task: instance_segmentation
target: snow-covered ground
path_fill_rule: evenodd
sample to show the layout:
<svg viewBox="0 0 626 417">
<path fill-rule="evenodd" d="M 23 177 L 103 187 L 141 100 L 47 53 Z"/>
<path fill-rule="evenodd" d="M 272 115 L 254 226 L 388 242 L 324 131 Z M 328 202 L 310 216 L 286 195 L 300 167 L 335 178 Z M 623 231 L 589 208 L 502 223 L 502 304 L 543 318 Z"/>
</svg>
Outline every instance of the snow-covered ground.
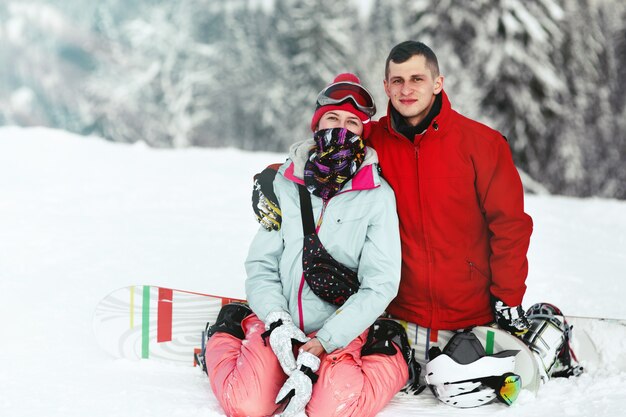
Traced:
<svg viewBox="0 0 626 417">
<path fill-rule="evenodd" d="M 244 297 L 243 259 L 257 226 L 250 211 L 251 176 L 268 163 L 284 160 L 284 154 L 251 153 L 230 149 L 153 150 L 141 145 L 123 145 L 46 129 L 25 129 L 0 127 L 0 416 L 93 417 L 128 416 L 138 417 L 223 416 L 204 376 L 196 369 L 148 361 L 136 362 L 112 359 L 97 347 L 91 328 L 92 311 L 99 300 L 111 290 L 127 285 L 146 283 Z M 540 301 L 551 301 L 570 314 L 626 318 L 626 201 L 527 196 L 527 210 L 536 222 L 529 255 L 530 272 L 524 306 Z M 626 399 L 626 372 L 607 366 L 571 380 L 552 380 L 535 395 L 525 391 L 511 409 L 499 404 L 461 411 L 438 403 L 428 391 L 415 398 L 397 397 L 380 416 L 488 415 L 525 416 L 622 416 Z"/>
</svg>

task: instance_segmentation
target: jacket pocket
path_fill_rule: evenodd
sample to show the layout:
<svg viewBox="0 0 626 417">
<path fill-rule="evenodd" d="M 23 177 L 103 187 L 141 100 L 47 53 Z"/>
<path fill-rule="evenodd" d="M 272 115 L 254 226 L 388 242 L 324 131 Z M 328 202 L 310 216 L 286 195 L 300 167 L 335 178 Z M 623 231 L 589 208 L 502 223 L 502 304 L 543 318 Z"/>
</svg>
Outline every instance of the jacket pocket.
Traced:
<svg viewBox="0 0 626 417">
<path fill-rule="evenodd" d="M 331 256 L 341 263 L 350 268 L 355 270 L 358 268 L 360 256 L 365 243 L 368 227 L 368 219 L 361 213 L 355 212 L 354 214 L 346 209 L 345 213 L 341 213 L 337 216 L 333 213 L 328 213 L 322 224 L 318 234 L 321 242 Z"/>
<path fill-rule="evenodd" d="M 490 278 L 488 278 L 487 273 L 486 275 L 480 267 L 479 267 L 473 262 L 469 260 L 466 260 L 467 263 L 469 268 L 469 279 L 471 280 L 480 279 L 478 280 L 490 281 Z"/>
</svg>

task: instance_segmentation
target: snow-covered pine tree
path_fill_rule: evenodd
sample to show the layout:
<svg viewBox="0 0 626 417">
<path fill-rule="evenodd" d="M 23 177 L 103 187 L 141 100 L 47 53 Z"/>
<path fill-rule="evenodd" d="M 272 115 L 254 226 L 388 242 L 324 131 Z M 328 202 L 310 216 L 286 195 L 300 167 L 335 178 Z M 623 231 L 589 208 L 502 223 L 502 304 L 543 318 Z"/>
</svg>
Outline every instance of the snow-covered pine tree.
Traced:
<svg viewBox="0 0 626 417">
<path fill-rule="evenodd" d="M 142 140 L 153 146 L 189 146 L 198 140 L 194 135 L 207 119 L 207 113 L 198 110 L 198 102 L 211 91 L 207 88 L 211 75 L 206 62 L 213 57 L 211 48 L 194 37 L 194 22 L 200 11 L 204 10 L 203 5 L 196 1 L 186 0 L 175 3 L 166 2 L 156 7 L 145 2 L 135 3 L 131 13 L 120 13 L 118 7 L 124 6 L 115 0 L 110 0 L 112 4 L 102 3 L 96 12 L 95 24 L 103 39 L 108 40 L 109 47 L 106 54 L 101 57 L 103 64 L 91 79 L 89 91 L 92 101 L 98 104 L 98 129 L 102 135 L 130 142 Z"/>
<path fill-rule="evenodd" d="M 90 103 L 80 93 L 84 86 L 84 82 L 94 64 L 90 50 L 93 46 L 91 35 L 83 26 L 72 20 L 61 10 L 53 4 L 42 4 L 14 2 L 0 6 L 0 35 L 2 39 L 0 50 L 7 57 L 1 61 L 7 63 L 0 72 L 5 83 L 6 99 L 0 108 L 8 122 L 27 126 L 34 125 L 62 126 L 68 130 L 79 133 L 85 133 L 91 121 Z"/>
<path fill-rule="evenodd" d="M 289 90 L 284 88 L 284 69 L 286 65 L 286 58 L 277 52 L 273 40 L 275 36 L 270 17 L 262 7 L 252 6 L 247 2 L 243 2 L 235 10 L 230 3 L 225 17 L 226 25 L 230 27 L 227 41 L 219 45 L 219 55 L 226 61 L 220 64 L 220 85 L 216 86 L 219 93 L 215 95 L 215 105 L 220 106 L 220 101 L 224 101 L 221 111 L 222 119 L 230 121 L 229 125 L 225 126 L 229 131 L 227 137 L 232 138 L 231 142 L 244 149 L 257 150 L 277 150 L 287 148 L 281 141 L 281 134 L 285 133 L 282 126 L 282 106 L 289 94 Z"/>
<path fill-rule="evenodd" d="M 618 155 L 619 165 L 615 179 L 616 180 L 614 193 L 611 194 L 611 190 L 607 190 L 607 195 L 622 199 L 626 199 L 626 171 L 623 167 L 626 160 L 626 83 L 620 81 L 617 87 L 616 96 L 618 96 L 616 117 L 618 122 L 618 135 L 615 146 Z M 621 12 L 617 13 L 617 18 L 621 22 L 616 31 L 614 37 L 614 48 L 615 59 L 617 63 L 617 76 L 619 80 L 626 80 L 626 7 L 621 7 Z"/>
<path fill-rule="evenodd" d="M 286 117 L 294 117 L 286 112 L 286 106 L 292 93 L 291 87 L 288 83 L 290 79 L 289 57 L 283 53 L 276 31 L 273 12 L 260 7 L 256 9 L 248 9 L 250 22 L 248 41 L 245 46 L 254 58 L 254 66 L 250 69 L 251 83 L 246 89 L 247 97 L 243 104 L 245 108 L 243 119 L 250 130 L 243 146 L 245 149 L 283 151 L 295 140 L 295 136 L 285 128 L 286 124 Z"/>
<path fill-rule="evenodd" d="M 0 93 L 8 99 L 0 101 L 0 123 L 53 126 L 80 133 L 95 133 L 116 141 L 144 141 L 154 146 L 235 146 L 247 149 L 286 150 L 290 144 L 309 135 L 308 125 L 315 95 L 337 72 L 355 71 L 376 97 L 380 116 L 384 113 L 387 101 L 382 88 L 383 66 L 390 47 L 406 39 L 422 40 L 437 52 L 447 92 L 456 109 L 505 133 L 511 143 L 517 163 L 552 191 L 576 195 L 596 195 L 626 198 L 626 171 L 622 168 L 626 155 L 626 84 L 626 3 L 619 0 L 592 1 L 588 0 L 482 0 L 470 2 L 418 0 L 372 0 L 370 16 L 363 16 L 359 1 L 275 0 L 270 7 L 258 0 L 185 0 L 170 2 L 163 0 L 107 0 L 86 4 L 80 0 L 49 0 L 45 3 L 15 2 L 0 4 L 0 58 L 13 64 L 0 68 Z"/>
<path fill-rule="evenodd" d="M 612 1 L 595 3 L 582 0 L 575 4 L 567 3 L 566 8 L 567 17 L 564 31 L 566 39 L 562 47 L 564 58 L 563 68 L 568 85 L 569 98 L 562 128 L 563 132 L 558 157 L 558 164 L 553 164 L 549 169 L 552 188 L 566 194 L 586 196 L 592 195 L 615 196 L 623 185 L 619 179 L 623 170 L 623 159 L 624 133 L 620 126 L 620 106 L 624 96 L 618 92 L 623 84 L 619 76 L 621 64 L 613 51 L 619 48 L 618 33 L 624 29 L 624 22 L 618 18 L 624 15 L 624 7 Z"/>
<path fill-rule="evenodd" d="M 361 63 L 359 67 L 366 69 L 361 75 L 362 83 L 373 93 L 377 107 L 377 118 L 381 117 L 386 114 L 388 100 L 383 85 L 385 61 L 392 47 L 401 42 L 412 39 L 417 40 L 410 31 L 413 14 L 407 11 L 406 7 L 414 7 L 415 3 L 424 3 L 422 2 L 408 2 L 404 0 L 373 0 L 371 11 L 365 22 L 358 26 L 360 46 L 358 50 L 362 52 L 357 58 Z"/>
<path fill-rule="evenodd" d="M 289 144 L 296 140 L 310 136 L 310 119 L 314 109 L 314 103 L 317 93 L 335 77 L 338 72 L 359 72 L 354 57 L 359 51 L 355 47 L 355 33 L 358 22 L 358 11 L 351 2 L 339 2 L 332 0 L 276 0 L 272 24 L 275 29 L 274 43 L 281 54 L 287 58 L 286 67 L 282 73 L 287 92 L 283 95 L 282 108 L 282 122 L 276 132 L 282 143 Z"/>
<path fill-rule="evenodd" d="M 542 177 L 541 169 L 551 155 L 554 136 L 550 123 L 545 121 L 555 117 L 559 97 L 564 87 L 558 76 L 558 72 L 552 60 L 560 42 L 559 35 L 555 21 L 560 18 L 558 6 L 551 0 L 533 0 L 526 2 L 514 0 L 503 2 L 470 2 L 452 7 L 449 14 L 444 8 L 438 18 L 428 20 L 440 23 L 433 28 L 426 26 L 435 39 L 441 35 L 451 50 L 447 53 L 440 54 L 445 61 L 448 56 L 457 57 L 459 61 L 451 60 L 452 71 L 448 76 L 448 83 L 461 100 L 453 101 L 463 112 L 476 119 L 487 123 L 499 130 L 509 139 L 517 164 L 535 178 Z"/>
</svg>

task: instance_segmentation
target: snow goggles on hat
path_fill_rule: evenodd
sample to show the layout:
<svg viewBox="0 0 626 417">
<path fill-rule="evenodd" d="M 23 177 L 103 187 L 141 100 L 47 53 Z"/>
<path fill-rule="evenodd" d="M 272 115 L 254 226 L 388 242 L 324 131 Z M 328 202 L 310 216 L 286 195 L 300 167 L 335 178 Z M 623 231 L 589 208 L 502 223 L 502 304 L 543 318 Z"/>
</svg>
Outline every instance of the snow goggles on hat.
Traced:
<svg viewBox="0 0 626 417">
<path fill-rule="evenodd" d="M 376 108 L 372 96 L 369 91 L 359 84 L 345 81 L 332 84 L 321 91 L 318 96 L 316 103 L 318 108 L 323 106 L 332 105 L 338 105 L 349 101 L 354 105 L 356 109 L 371 117 L 376 113 Z"/>
</svg>

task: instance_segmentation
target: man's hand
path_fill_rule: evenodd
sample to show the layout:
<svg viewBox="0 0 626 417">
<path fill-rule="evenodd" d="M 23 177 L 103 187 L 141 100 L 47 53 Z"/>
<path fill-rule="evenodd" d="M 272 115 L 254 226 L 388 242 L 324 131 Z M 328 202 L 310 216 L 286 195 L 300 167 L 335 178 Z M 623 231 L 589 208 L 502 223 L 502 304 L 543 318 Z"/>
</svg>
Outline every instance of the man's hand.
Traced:
<svg viewBox="0 0 626 417">
<path fill-rule="evenodd" d="M 304 343 L 310 340 L 304 333 L 304 332 L 295 326 L 290 315 L 285 312 L 271 312 L 266 318 L 265 323 L 266 332 L 264 336 L 269 334 L 270 345 L 280 364 L 286 375 L 291 375 L 296 368 L 296 361 L 293 352 L 293 340 Z"/>
<path fill-rule="evenodd" d="M 279 230 L 281 226 L 282 216 L 278 200 L 274 192 L 273 182 L 280 164 L 272 164 L 259 173 L 254 176 L 254 180 L 252 196 L 252 207 L 258 222 L 268 231 Z"/>
<path fill-rule="evenodd" d="M 312 385 L 317 379 L 317 375 L 313 374 L 319 369 L 320 363 L 320 359 L 316 356 L 308 352 L 304 351 L 299 354 L 296 365 L 297 369 L 292 373 L 278 393 L 275 401 L 277 404 L 287 400 L 290 400 L 284 411 L 278 417 L 291 417 L 299 415 L 304 412 L 306 406 L 310 400 L 312 393 Z"/>
<path fill-rule="evenodd" d="M 521 305 L 510 307 L 501 300 L 495 297 L 492 297 L 492 307 L 497 325 L 501 328 L 516 336 L 521 336 L 527 332 L 530 325 L 523 309 Z"/>
</svg>

